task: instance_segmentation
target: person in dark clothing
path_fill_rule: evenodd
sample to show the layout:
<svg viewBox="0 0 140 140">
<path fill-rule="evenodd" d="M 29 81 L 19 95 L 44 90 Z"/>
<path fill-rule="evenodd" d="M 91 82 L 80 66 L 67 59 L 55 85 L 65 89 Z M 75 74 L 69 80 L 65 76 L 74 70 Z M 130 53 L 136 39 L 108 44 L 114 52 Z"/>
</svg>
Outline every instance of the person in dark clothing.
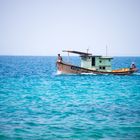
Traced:
<svg viewBox="0 0 140 140">
<path fill-rule="evenodd" d="M 58 58 L 57 61 L 60 62 L 62 61 L 62 58 L 60 54 L 58 54 Z"/>
<path fill-rule="evenodd" d="M 131 69 L 135 69 L 136 67 L 136 66 L 133 62 L 131 65 Z"/>
</svg>

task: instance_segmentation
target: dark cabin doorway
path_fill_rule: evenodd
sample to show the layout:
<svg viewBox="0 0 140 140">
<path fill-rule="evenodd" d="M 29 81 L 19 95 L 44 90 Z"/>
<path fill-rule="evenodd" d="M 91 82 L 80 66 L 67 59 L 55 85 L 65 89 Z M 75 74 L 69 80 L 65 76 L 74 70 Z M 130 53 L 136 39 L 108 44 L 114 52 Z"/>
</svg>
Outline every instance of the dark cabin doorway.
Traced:
<svg viewBox="0 0 140 140">
<path fill-rule="evenodd" d="M 92 66 L 95 66 L 95 57 L 92 57 Z"/>
</svg>

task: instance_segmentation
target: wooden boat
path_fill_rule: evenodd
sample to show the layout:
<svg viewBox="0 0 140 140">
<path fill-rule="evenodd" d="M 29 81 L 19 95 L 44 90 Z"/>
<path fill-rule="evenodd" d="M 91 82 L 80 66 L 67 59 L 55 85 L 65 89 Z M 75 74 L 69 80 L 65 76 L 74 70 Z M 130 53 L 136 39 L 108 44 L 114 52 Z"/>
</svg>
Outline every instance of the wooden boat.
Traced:
<svg viewBox="0 0 140 140">
<path fill-rule="evenodd" d="M 71 64 L 65 62 L 60 60 L 57 61 L 57 66 L 58 72 L 59 70 L 61 74 L 105 74 L 122 75 L 129 75 L 133 73 L 138 71 L 138 70 L 135 65 L 131 68 L 124 68 L 113 70 L 112 69 L 111 60 L 114 58 L 110 57 L 96 56 L 89 53 L 87 53 L 76 51 L 62 51 L 65 52 L 79 54 L 81 58 L 81 66 L 78 66 Z"/>
</svg>

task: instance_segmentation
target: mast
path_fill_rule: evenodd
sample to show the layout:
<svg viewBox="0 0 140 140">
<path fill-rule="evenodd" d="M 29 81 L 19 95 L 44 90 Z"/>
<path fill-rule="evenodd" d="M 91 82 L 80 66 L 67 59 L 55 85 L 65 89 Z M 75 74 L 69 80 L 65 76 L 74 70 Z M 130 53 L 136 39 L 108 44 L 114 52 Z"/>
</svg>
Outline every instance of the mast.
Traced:
<svg viewBox="0 0 140 140">
<path fill-rule="evenodd" d="M 68 62 L 70 62 L 69 55 L 69 51 L 68 54 Z"/>
<path fill-rule="evenodd" d="M 87 48 L 87 53 L 88 55 L 89 48 Z"/>
<path fill-rule="evenodd" d="M 108 56 L 108 46 L 106 44 L 106 56 Z"/>
</svg>

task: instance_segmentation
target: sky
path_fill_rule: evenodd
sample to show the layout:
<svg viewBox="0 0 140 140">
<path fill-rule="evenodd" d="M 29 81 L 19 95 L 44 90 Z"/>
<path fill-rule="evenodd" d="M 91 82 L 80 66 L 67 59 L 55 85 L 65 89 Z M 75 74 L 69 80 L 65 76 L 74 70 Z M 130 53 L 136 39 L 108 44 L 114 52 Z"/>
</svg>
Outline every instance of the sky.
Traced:
<svg viewBox="0 0 140 140">
<path fill-rule="evenodd" d="M 0 0 L 0 55 L 25 55 L 54 56 L 60 53 L 63 55 L 68 55 L 60 52 L 63 50 L 70 50 L 85 51 L 88 49 L 92 54 L 97 55 L 106 55 L 106 45 L 107 49 L 108 55 L 113 56 L 140 56 L 140 0 Z"/>
</svg>

